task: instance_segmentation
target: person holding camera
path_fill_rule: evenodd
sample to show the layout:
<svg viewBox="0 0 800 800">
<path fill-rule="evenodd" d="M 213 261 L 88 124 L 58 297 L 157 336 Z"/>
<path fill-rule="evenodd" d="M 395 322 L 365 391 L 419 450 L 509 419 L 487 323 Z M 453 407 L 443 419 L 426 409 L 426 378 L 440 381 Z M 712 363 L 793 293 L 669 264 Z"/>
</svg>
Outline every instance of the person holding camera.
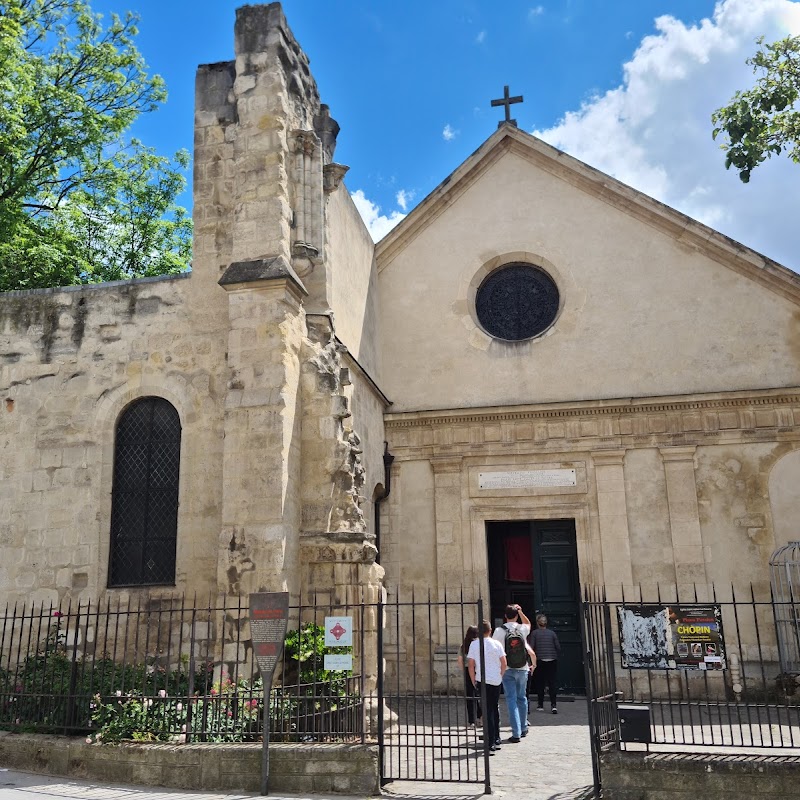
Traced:
<svg viewBox="0 0 800 800">
<path fill-rule="evenodd" d="M 519 743 L 528 732 L 528 710 L 527 687 L 530 670 L 535 669 L 536 657 L 526 640 L 531 630 L 530 621 L 518 604 L 509 604 L 504 611 L 504 624 L 494 630 L 493 638 L 504 646 L 507 668 L 503 676 L 502 683 L 507 705 L 511 731 L 510 743 Z"/>
</svg>

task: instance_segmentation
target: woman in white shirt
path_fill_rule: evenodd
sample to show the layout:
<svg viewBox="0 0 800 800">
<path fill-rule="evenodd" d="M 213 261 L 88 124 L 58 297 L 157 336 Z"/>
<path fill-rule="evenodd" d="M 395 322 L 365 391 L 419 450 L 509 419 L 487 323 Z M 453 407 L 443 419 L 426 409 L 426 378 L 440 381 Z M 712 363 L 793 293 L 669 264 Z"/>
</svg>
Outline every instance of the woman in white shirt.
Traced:
<svg viewBox="0 0 800 800">
<path fill-rule="evenodd" d="M 492 627 L 488 621 L 484 620 L 481 626 L 483 635 L 483 639 L 476 639 L 471 643 L 467 656 L 467 660 L 470 679 L 479 693 L 481 688 L 480 684 L 484 682 L 481 669 L 480 648 L 481 641 L 483 642 L 484 652 L 486 700 L 485 713 L 487 740 L 490 744 L 490 751 L 493 752 L 500 748 L 499 729 L 499 701 L 502 678 L 507 666 L 504 646 L 492 637 Z"/>
</svg>

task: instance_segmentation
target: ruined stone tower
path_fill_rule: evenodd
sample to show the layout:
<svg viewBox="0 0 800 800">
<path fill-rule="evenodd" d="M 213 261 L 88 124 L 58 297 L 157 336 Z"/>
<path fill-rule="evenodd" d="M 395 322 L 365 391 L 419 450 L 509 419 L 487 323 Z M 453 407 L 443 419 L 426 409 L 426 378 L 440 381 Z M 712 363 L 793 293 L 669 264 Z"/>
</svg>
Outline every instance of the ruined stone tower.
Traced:
<svg viewBox="0 0 800 800">
<path fill-rule="evenodd" d="M 291 34 L 279 3 L 263 6 L 246 6 L 237 10 L 234 61 L 202 66 L 197 71 L 195 147 L 195 271 L 213 274 L 228 295 L 227 389 L 225 398 L 222 515 L 218 577 L 220 588 L 236 594 L 262 589 L 340 592 L 346 587 L 379 585 L 381 569 L 374 564 L 375 549 L 360 507 L 365 490 L 360 440 L 352 425 L 346 388 L 351 382 L 334 325 L 333 264 L 339 254 L 331 251 L 326 234 L 330 194 L 336 191 L 347 168 L 332 162 L 339 127 L 320 100 L 307 58 Z"/>
</svg>

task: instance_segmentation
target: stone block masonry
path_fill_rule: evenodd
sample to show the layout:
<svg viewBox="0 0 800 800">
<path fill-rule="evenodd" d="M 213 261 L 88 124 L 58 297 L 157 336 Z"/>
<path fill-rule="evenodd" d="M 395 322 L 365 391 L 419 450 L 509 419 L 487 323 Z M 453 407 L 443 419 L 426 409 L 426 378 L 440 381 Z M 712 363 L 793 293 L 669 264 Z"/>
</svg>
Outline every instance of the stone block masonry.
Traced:
<svg viewBox="0 0 800 800">
<path fill-rule="evenodd" d="M 359 588 L 378 590 L 382 575 L 361 506 L 382 477 L 380 456 L 362 465 L 360 430 L 373 431 L 371 451 L 383 452 L 382 406 L 360 402 L 356 415 L 349 407 L 351 382 L 342 380 L 347 349 L 336 334 L 331 297 L 333 261 L 348 271 L 347 235 L 328 247 L 329 206 L 338 191 L 349 202 L 346 189 L 338 183 L 346 168 L 332 163 L 338 125 L 321 101 L 307 58 L 292 34 L 279 3 L 237 9 L 232 61 L 200 66 L 196 80 L 193 261 L 191 274 L 89 286 L 5 293 L 0 300 L 0 602 L 67 603 L 78 600 L 150 601 L 165 593 L 246 595 L 253 590 L 326 591 L 333 602 Z M 108 580 L 116 426 L 127 405 L 143 397 L 159 397 L 175 407 L 181 426 L 175 572 L 156 587 Z M 362 297 L 370 275 L 361 266 L 353 292 Z M 360 251 L 363 264 L 372 265 L 372 242 Z M 352 206 L 353 224 L 364 227 Z M 238 650 L 225 658 L 240 661 Z"/>
<path fill-rule="evenodd" d="M 115 424 L 129 402 L 147 395 L 164 397 L 179 411 L 183 433 L 176 584 L 187 592 L 215 590 L 222 471 L 220 464 L 225 378 L 225 292 L 196 273 L 97 285 L 12 292 L 0 296 L 0 395 L 4 401 L 0 423 L 0 594 L 3 600 L 52 603 L 100 596 L 107 583 Z"/>
<path fill-rule="evenodd" d="M 260 787 L 262 744 L 151 744 L 89 745 L 81 739 L 60 736 L 20 735 L 0 732 L 0 764 L 14 769 L 72 778 L 100 781 L 104 784 L 132 784 L 198 791 L 258 792 Z M 295 744 L 273 743 L 270 747 L 270 792 L 329 794 L 334 793 L 366 797 L 380 794 L 377 746 L 356 744 Z"/>
<path fill-rule="evenodd" d="M 715 800 L 729 800 L 733 798 L 800 798 L 800 758 L 789 756 L 707 755 L 675 753 L 648 754 L 627 752 L 604 755 L 602 761 L 603 797 L 609 800 Z"/>
</svg>

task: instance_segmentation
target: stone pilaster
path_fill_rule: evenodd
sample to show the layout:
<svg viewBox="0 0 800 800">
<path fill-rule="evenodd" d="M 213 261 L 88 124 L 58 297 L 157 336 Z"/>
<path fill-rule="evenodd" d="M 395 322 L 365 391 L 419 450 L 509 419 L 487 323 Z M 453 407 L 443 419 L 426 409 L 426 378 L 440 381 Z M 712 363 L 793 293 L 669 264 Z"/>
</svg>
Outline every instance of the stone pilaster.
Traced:
<svg viewBox="0 0 800 800">
<path fill-rule="evenodd" d="M 603 566 L 603 578 L 610 591 L 617 591 L 614 587 L 631 586 L 633 582 L 627 509 L 626 491 L 624 477 L 624 450 L 609 450 L 592 452 L 592 459 L 594 463 L 598 505 L 598 518 Z"/>
<path fill-rule="evenodd" d="M 306 319 L 301 306 L 302 286 L 289 277 L 281 277 L 278 268 L 272 262 L 246 262 L 232 265 L 221 280 L 228 293 L 230 325 L 228 341 L 229 380 L 225 404 L 223 459 L 224 476 L 218 581 L 221 592 L 240 596 L 256 591 L 296 590 L 299 519 L 300 446 L 299 425 L 300 356 Z"/>
<path fill-rule="evenodd" d="M 437 567 L 438 584 L 436 588 L 440 593 L 447 589 L 456 590 L 464 584 L 466 564 L 464 560 L 469 555 L 462 539 L 462 509 L 461 482 L 462 458 L 437 457 L 430 460 L 433 469 Z"/>
<path fill-rule="evenodd" d="M 463 541 L 462 506 L 462 458 L 437 457 L 430 459 L 433 471 L 436 548 L 436 567 L 437 585 L 432 588 L 433 599 L 443 599 L 446 590 L 451 599 L 458 599 L 460 589 L 465 583 L 465 578 L 471 574 L 471 546 Z M 464 633 L 460 630 L 462 621 L 456 614 L 449 621 L 449 627 L 445 638 L 446 616 L 442 606 L 438 606 L 439 613 L 433 622 L 438 624 L 438 630 L 430 632 L 435 641 L 458 643 Z M 447 663 L 440 668 L 446 673 Z"/>
<path fill-rule="evenodd" d="M 290 140 L 291 156 L 293 165 L 292 198 L 292 265 L 303 280 L 310 294 L 306 303 L 308 313 L 331 314 L 331 275 L 326 267 L 325 204 L 322 143 L 314 131 L 306 130 L 291 131 Z"/>
<path fill-rule="evenodd" d="M 315 132 L 306 130 L 291 131 L 290 142 L 293 164 L 293 238 L 292 247 L 294 255 L 307 258 L 312 261 L 320 256 L 324 250 L 323 187 L 323 169 L 321 143 Z"/>
<path fill-rule="evenodd" d="M 665 473 L 670 523 L 677 584 L 684 585 L 705 584 L 707 579 L 704 550 L 702 542 L 694 464 L 695 446 L 660 447 Z"/>
</svg>

